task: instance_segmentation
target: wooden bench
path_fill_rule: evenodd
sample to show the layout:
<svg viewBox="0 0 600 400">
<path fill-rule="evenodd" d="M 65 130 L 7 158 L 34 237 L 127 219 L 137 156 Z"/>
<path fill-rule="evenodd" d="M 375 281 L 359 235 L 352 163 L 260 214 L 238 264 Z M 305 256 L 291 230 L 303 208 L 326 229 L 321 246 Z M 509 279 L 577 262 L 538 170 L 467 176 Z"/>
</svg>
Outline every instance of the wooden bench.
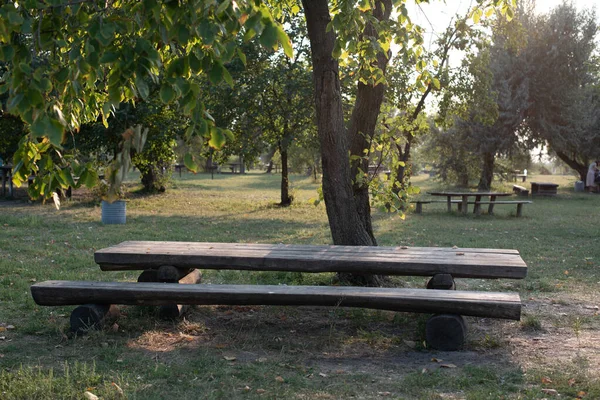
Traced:
<svg viewBox="0 0 600 400">
<path fill-rule="evenodd" d="M 480 216 L 481 212 L 481 205 L 485 205 L 485 204 L 489 205 L 488 210 L 488 214 L 493 214 L 493 209 L 495 205 L 516 204 L 517 206 L 517 210 L 516 217 L 522 217 L 522 210 L 523 204 L 531 204 L 533 201 L 524 200 L 502 201 L 495 200 L 497 201 L 474 201 L 475 206 L 474 213 Z"/>
<path fill-rule="evenodd" d="M 170 282 L 194 272 L 196 268 L 230 270 L 304 272 L 312 273 L 333 272 L 414 276 L 431 276 L 426 289 L 267 285 L 219 285 L 142 282 L 87 282 L 51 281 L 34 284 L 31 288 L 35 303 L 48 306 L 86 304 L 75 309 L 71 317 L 72 329 L 81 327 L 80 319 L 88 326 L 100 324 L 115 312 L 111 304 L 174 306 L 172 304 L 267 305 L 294 305 L 358 307 L 408 312 L 433 313 L 426 325 L 426 339 L 431 347 L 447 350 L 461 349 L 465 341 L 466 327 L 462 315 L 519 320 L 521 303 L 518 293 L 502 293 L 430 289 L 454 289 L 454 278 L 521 279 L 527 275 L 527 268 L 517 250 L 435 248 L 283 245 L 221 243 L 159 242 L 125 242 L 95 252 L 95 259 L 103 271 L 141 270 L 150 280 L 162 270 L 163 275 L 171 274 Z"/>
<path fill-rule="evenodd" d="M 422 209 L 423 211 L 422 205 L 424 204 L 437 203 L 443 203 L 448 204 L 447 200 L 417 200 L 409 202 L 412 204 L 416 204 L 415 213 L 420 214 L 422 214 Z M 451 200 L 450 203 L 453 204 L 458 204 L 458 211 L 460 212 L 462 209 L 462 200 Z"/>
<path fill-rule="evenodd" d="M 531 192 L 532 196 L 556 196 L 557 192 L 558 184 L 543 182 L 531 182 Z"/>
<path fill-rule="evenodd" d="M 518 185 L 513 185 L 513 192 L 519 196 L 527 197 L 529 194 L 529 190 L 522 186 Z"/>
</svg>

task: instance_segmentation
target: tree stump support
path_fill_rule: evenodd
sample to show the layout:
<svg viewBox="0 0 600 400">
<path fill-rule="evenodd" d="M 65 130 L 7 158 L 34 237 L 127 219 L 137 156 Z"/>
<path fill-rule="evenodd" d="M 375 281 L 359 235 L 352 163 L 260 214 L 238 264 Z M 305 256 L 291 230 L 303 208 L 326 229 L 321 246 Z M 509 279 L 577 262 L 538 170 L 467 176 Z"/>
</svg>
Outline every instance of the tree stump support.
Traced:
<svg viewBox="0 0 600 400">
<path fill-rule="evenodd" d="M 432 348 L 443 351 L 454 351 L 462 349 L 466 341 L 467 328 L 463 316 L 454 314 L 436 314 L 429 318 L 426 323 L 425 334 L 427 344 Z"/>
<path fill-rule="evenodd" d="M 437 314 L 432 316 L 427 320 L 425 329 L 426 343 L 432 348 L 443 351 L 454 351 L 462 349 L 466 341 L 467 328 L 463 316 L 454 314 Z M 456 290 L 455 282 L 451 274 L 435 274 L 427 283 L 427 289 L 442 290 Z"/>
<path fill-rule="evenodd" d="M 138 282 L 159 282 L 168 283 L 191 284 L 200 284 L 202 276 L 200 269 L 178 268 L 174 266 L 165 265 L 155 269 L 148 269 L 143 271 L 138 278 Z M 189 309 L 189 305 L 173 304 L 160 306 L 159 311 L 159 316 L 161 319 L 170 320 L 179 318 Z"/>
<path fill-rule="evenodd" d="M 450 290 L 456 290 L 455 282 L 451 274 L 436 274 L 429 280 L 426 287 L 427 289 Z"/>
<path fill-rule="evenodd" d="M 87 304 L 76 307 L 72 312 L 70 318 L 70 330 L 76 335 L 82 335 L 86 333 L 90 330 L 99 330 L 117 320 L 119 316 L 119 310 L 116 305 L 106 304 Z"/>
</svg>

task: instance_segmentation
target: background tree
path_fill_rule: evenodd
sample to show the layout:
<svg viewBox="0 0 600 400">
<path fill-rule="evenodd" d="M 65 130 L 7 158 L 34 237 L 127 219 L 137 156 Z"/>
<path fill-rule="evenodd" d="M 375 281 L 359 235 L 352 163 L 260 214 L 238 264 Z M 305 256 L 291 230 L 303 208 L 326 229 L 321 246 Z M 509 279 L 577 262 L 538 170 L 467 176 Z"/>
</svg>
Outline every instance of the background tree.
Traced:
<svg viewBox="0 0 600 400">
<path fill-rule="evenodd" d="M 573 4 L 565 2 L 545 16 L 536 17 L 526 21 L 528 30 L 529 86 L 529 106 L 527 112 L 527 124 L 530 130 L 531 140 L 547 144 L 548 148 L 579 174 L 584 181 L 589 163 L 600 154 L 600 102 L 597 91 L 600 86 L 600 75 L 598 71 L 597 47 L 596 38 L 598 27 L 594 10 L 590 10 L 578 12 Z"/>
</svg>

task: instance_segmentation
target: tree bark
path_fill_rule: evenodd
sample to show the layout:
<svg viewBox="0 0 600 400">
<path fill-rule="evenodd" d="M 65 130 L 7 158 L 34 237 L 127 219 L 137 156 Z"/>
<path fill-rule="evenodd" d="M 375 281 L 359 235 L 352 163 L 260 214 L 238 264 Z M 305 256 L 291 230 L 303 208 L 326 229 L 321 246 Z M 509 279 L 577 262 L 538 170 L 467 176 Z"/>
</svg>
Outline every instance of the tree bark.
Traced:
<svg viewBox="0 0 600 400">
<path fill-rule="evenodd" d="M 323 181 L 323 194 L 331 232 L 334 244 L 355 245 L 375 245 L 370 224 L 365 224 L 366 216 L 359 213 L 354 196 L 348 153 L 350 149 L 349 142 L 344 123 L 338 61 L 331 56 L 335 43 L 335 35 L 332 29 L 327 33 L 327 25 L 331 21 L 327 0 L 303 0 L 311 49 L 313 68 L 317 122 L 322 155 Z"/>
<path fill-rule="evenodd" d="M 481 174 L 480 179 L 478 186 L 478 190 L 484 191 L 488 191 L 490 190 L 493 177 L 495 158 L 495 154 L 492 152 L 483 152 L 483 162 Z"/>
</svg>

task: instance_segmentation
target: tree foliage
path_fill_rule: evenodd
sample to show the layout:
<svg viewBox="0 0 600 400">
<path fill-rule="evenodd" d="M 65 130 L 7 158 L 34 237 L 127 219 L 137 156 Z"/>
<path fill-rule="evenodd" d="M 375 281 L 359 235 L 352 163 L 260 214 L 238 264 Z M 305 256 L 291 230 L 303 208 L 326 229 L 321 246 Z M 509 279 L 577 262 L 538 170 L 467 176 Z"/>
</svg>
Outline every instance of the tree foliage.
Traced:
<svg viewBox="0 0 600 400">
<path fill-rule="evenodd" d="M 85 0 L 68 3 L 58 0 L 43 2 L 26 0 L 21 2 L 9 2 L 0 7 L 0 61 L 7 63 L 8 69 L 2 78 L 0 93 L 8 93 L 7 112 L 20 117 L 30 128 L 29 140 L 24 141 L 15 159 L 15 180 L 18 185 L 32 172 L 40 173 L 38 153 L 61 149 L 65 132 L 79 129 L 80 124 L 101 118 L 106 124 L 110 115 L 123 103 L 146 100 L 150 94 L 150 82 L 160 85 L 159 96 L 162 102 L 179 106 L 191 122 L 186 134 L 208 136 L 213 147 L 220 147 L 224 142 L 224 132 L 216 126 L 199 98 L 201 87 L 193 78 L 199 74 L 206 75 L 214 84 L 223 81 L 233 84 L 230 74 L 224 64 L 235 57 L 244 58 L 236 43 L 239 37 L 249 39 L 256 36 L 262 45 L 272 48 L 281 47 L 291 56 L 291 45 L 281 25 L 276 23 L 269 8 L 259 2 L 197 1 L 190 2 L 145 0 L 105 1 Z M 27 151 L 26 146 L 37 148 L 35 152 Z M 47 184 L 51 184 L 54 178 L 49 175 Z"/>
<path fill-rule="evenodd" d="M 577 11 L 573 4 L 565 2 L 547 15 L 526 20 L 528 31 L 528 55 L 530 63 L 529 107 L 527 111 L 527 123 L 530 130 L 531 139 L 548 145 L 549 149 L 568 165 L 579 173 L 581 179 L 585 180 L 588 165 L 600 152 L 600 77 L 597 42 L 598 26 L 594 10 Z"/>
</svg>

